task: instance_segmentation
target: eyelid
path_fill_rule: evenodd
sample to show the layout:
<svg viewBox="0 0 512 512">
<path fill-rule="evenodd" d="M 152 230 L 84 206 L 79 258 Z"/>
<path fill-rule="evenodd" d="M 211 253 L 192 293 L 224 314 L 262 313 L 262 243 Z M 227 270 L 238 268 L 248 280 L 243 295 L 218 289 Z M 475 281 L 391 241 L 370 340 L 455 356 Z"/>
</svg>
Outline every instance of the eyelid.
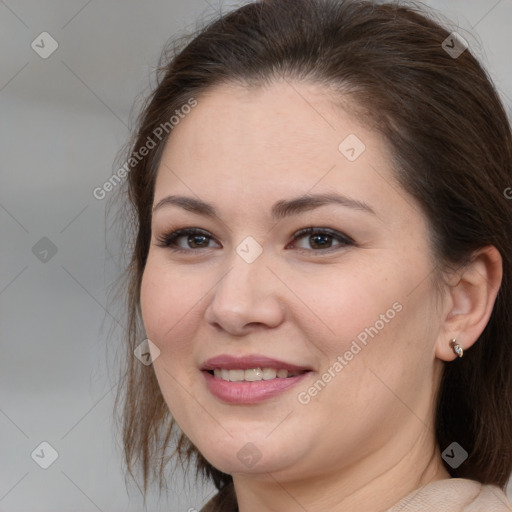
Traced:
<svg viewBox="0 0 512 512">
<path fill-rule="evenodd" d="M 308 235 L 323 234 L 330 236 L 339 242 L 339 245 L 325 249 L 312 249 L 296 248 L 299 252 L 315 253 L 320 254 L 335 251 L 340 247 L 352 245 L 356 245 L 355 241 L 349 236 L 343 233 L 333 229 L 325 227 L 317 227 L 312 226 L 303 228 L 293 234 L 291 242 L 292 244 Z M 178 247 L 172 247 L 171 244 L 183 236 L 190 235 L 202 235 L 222 246 L 209 232 L 200 228 L 190 227 L 176 230 L 157 236 L 157 246 L 167 248 L 174 252 L 191 253 L 203 252 L 211 247 L 201 248 L 195 248 L 185 249 Z M 287 244 L 287 247 L 291 244 Z"/>
<path fill-rule="evenodd" d="M 164 233 L 157 237 L 157 245 L 160 247 L 167 248 L 175 252 L 181 252 L 186 253 L 202 251 L 206 249 L 210 249 L 212 248 L 187 249 L 183 249 L 179 247 L 171 247 L 171 244 L 176 241 L 180 237 L 188 235 L 202 235 L 208 238 L 217 242 L 213 236 L 207 231 L 200 228 L 188 227 L 190 228 L 183 228 L 171 231 L 172 232 Z"/>
<path fill-rule="evenodd" d="M 355 244 L 355 241 L 349 236 L 343 233 L 330 228 L 324 227 L 315 227 L 311 226 L 302 229 L 294 233 L 292 241 L 294 241 L 307 235 L 322 234 L 326 234 L 344 242 L 349 243 Z"/>
</svg>

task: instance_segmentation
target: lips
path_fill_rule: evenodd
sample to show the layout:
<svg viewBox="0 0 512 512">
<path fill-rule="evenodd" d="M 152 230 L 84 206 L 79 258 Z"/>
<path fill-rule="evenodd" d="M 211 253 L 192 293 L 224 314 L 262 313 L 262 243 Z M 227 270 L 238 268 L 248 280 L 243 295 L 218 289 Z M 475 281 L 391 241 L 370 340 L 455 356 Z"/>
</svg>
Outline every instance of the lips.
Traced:
<svg viewBox="0 0 512 512">
<path fill-rule="evenodd" d="M 208 371 L 212 371 L 216 369 L 224 369 L 229 370 L 236 369 L 240 369 L 244 370 L 258 368 L 271 368 L 277 370 L 283 369 L 291 373 L 310 371 L 311 368 L 294 364 L 281 360 L 275 359 L 260 355 L 233 356 L 225 354 L 209 359 L 202 365 L 201 370 Z"/>
<path fill-rule="evenodd" d="M 229 355 L 221 355 L 207 360 L 201 367 L 207 387 L 214 396 L 223 402 L 233 404 L 253 404 L 276 396 L 301 382 L 312 369 L 285 361 L 258 355 L 250 355 L 237 357 Z"/>
</svg>

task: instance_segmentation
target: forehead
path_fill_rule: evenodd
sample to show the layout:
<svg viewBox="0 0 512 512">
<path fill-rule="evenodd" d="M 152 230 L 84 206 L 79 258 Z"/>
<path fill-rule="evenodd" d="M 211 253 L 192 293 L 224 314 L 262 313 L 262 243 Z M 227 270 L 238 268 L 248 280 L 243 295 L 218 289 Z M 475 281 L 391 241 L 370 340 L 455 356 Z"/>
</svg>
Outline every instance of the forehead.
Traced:
<svg viewBox="0 0 512 512">
<path fill-rule="evenodd" d="M 336 106 L 331 91 L 317 84 L 281 81 L 258 87 L 250 87 L 234 84 L 223 84 L 210 89 L 197 98 L 197 105 L 174 128 L 164 150 L 156 182 L 155 202 L 171 188 L 175 191 L 194 193 L 214 199 L 217 193 L 228 192 L 264 200 L 270 198 L 275 190 L 276 196 L 304 194 L 310 192 L 342 191 L 346 193 L 361 196 L 370 201 L 394 190 L 378 182 L 392 179 L 390 154 L 381 136 L 365 127 L 357 117 Z"/>
</svg>

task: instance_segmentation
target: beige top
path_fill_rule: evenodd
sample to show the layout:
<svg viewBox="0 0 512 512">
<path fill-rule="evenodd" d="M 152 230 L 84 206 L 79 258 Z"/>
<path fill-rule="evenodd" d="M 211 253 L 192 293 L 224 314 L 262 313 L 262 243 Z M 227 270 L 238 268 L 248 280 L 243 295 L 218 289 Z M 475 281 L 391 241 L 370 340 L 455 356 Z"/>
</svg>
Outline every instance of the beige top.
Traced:
<svg viewBox="0 0 512 512">
<path fill-rule="evenodd" d="M 452 478 L 434 481 L 414 491 L 401 500 L 387 512 L 503 512 L 512 511 L 512 507 L 505 494 L 499 487 L 492 485 L 484 485 L 474 480 L 459 478 Z"/>
<path fill-rule="evenodd" d="M 504 492 L 499 487 L 492 485 L 485 485 L 473 480 L 458 478 L 451 478 L 432 482 L 412 492 L 386 512 L 511 512 L 512 508 Z M 202 508 L 200 512 L 238 512 L 232 483 L 215 496 Z"/>
</svg>

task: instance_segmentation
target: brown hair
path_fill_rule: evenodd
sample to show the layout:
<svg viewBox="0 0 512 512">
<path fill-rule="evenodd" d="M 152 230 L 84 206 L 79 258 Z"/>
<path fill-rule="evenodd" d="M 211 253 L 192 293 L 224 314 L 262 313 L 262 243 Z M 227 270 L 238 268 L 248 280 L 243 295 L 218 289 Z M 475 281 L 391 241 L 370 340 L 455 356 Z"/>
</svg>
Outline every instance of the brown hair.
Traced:
<svg viewBox="0 0 512 512">
<path fill-rule="evenodd" d="M 308 80 L 341 90 L 340 101 L 347 97 L 360 108 L 393 149 L 397 180 L 420 204 L 430 224 L 437 273 L 468 262 L 474 250 L 493 244 L 503 257 L 503 279 L 489 322 L 475 345 L 460 359 L 445 365 L 440 387 L 436 415 L 436 438 L 442 450 L 456 440 L 470 455 L 458 469 L 446 468 L 453 477 L 467 478 L 504 487 L 512 470 L 512 215 L 504 190 L 512 184 L 512 138 L 509 122 L 492 82 L 468 49 L 455 59 L 441 45 L 450 32 L 417 8 L 355 0 L 268 0 L 247 4 L 209 23 L 181 47 L 165 50 L 160 61 L 157 85 L 143 108 L 127 158 L 139 152 L 158 127 L 185 104 L 215 84 L 234 82 L 249 86 L 265 84 L 276 78 Z M 126 463 L 131 477 L 135 468 L 141 469 L 144 489 L 157 476 L 162 489 L 164 469 L 173 455 L 207 478 L 219 489 L 232 482 L 232 477 L 217 470 L 206 461 L 173 422 L 152 368 L 142 365 L 133 356 L 133 350 L 144 338 L 139 308 L 140 286 L 150 242 L 151 209 L 156 175 L 166 136 L 130 170 L 124 199 L 135 244 L 129 247 L 131 260 L 126 272 L 128 317 L 127 356 L 117 401 L 122 407 L 121 415 Z"/>
</svg>

